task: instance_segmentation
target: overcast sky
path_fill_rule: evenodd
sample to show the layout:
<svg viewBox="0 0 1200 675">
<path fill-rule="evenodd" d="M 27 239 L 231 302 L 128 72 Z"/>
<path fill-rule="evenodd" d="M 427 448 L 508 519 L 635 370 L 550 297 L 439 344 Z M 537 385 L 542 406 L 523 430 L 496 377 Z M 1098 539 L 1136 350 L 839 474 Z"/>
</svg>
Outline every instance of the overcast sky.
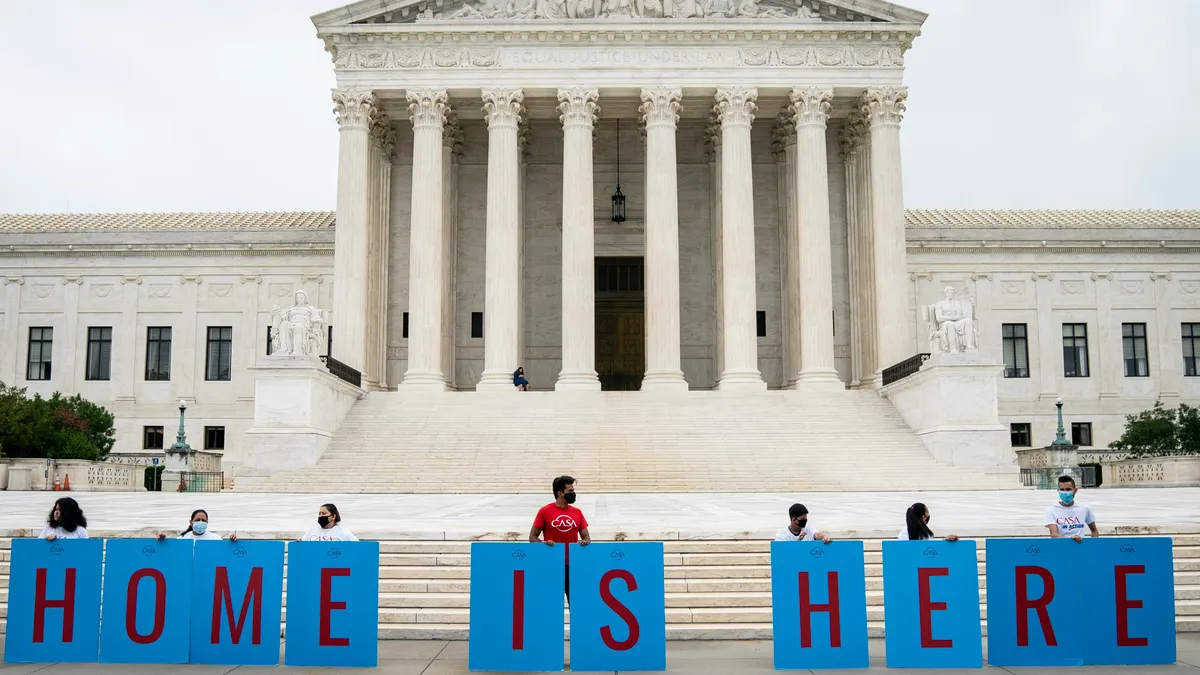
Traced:
<svg viewBox="0 0 1200 675">
<path fill-rule="evenodd" d="M 0 212 L 326 210 L 335 208 L 337 133 L 331 110 L 332 67 L 308 16 L 337 6 L 338 0 L 57 0 L 53 2 L 0 0 Z M 910 0 L 907 4 L 931 14 L 906 61 L 910 106 L 902 128 L 906 204 L 911 208 L 1200 208 L 1200 73 L 1200 44 L 1191 34 L 1200 22 L 1200 2 L 1193 0 Z"/>
</svg>

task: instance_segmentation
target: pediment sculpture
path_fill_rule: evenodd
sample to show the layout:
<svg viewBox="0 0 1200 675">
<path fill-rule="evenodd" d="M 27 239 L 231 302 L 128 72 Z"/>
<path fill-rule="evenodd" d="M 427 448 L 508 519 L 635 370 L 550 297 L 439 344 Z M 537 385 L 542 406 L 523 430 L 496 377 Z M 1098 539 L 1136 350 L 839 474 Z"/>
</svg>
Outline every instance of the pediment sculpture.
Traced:
<svg viewBox="0 0 1200 675">
<path fill-rule="evenodd" d="M 930 305 L 921 306 L 922 317 L 927 323 L 932 353 L 960 353 L 977 351 L 979 341 L 973 302 L 967 297 L 957 298 L 955 288 L 945 287 L 944 298 Z"/>
<path fill-rule="evenodd" d="M 799 0 L 795 9 L 766 4 L 757 0 L 475 0 L 452 10 L 418 18 L 422 19 L 447 20 L 531 19 L 560 20 L 606 18 L 677 18 L 741 18 L 745 19 L 766 18 L 788 19 L 817 22 L 821 20 L 820 14 Z"/>
<path fill-rule="evenodd" d="M 322 311 L 309 303 L 307 293 L 302 290 L 297 290 L 294 295 L 294 305 L 281 309 L 277 305 L 272 308 L 272 356 L 318 359 L 323 339 L 326 323 Z"/>
</svg>

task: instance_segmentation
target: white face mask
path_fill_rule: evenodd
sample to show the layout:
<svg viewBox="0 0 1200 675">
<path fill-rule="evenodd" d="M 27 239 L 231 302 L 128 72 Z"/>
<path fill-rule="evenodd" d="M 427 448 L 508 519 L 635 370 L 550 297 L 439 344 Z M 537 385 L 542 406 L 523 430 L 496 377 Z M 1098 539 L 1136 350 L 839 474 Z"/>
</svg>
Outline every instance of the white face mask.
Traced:
<svg viewBox="0 0 1200 675">
<path fill-rule="evenodd" d="M 192 531 L 197 535 L 204 535 L 207 530 L 207 522 L 203 521 L 197 521 L 192 524 Z"/>
</svg>

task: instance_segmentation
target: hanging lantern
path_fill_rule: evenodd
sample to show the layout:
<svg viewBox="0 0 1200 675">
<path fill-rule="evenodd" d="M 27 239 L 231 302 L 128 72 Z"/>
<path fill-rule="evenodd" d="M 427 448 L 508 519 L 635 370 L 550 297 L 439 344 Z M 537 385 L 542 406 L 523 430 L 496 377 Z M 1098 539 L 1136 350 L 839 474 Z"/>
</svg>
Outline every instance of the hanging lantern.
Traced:
<svg viewBox="0 0 1200 675">
<path fill-rule="evenodd" d="M 626 221 L 626 212 L 625 197 L 621 191 L 620 184 L 620 159 L 619 118 L 617 121 L 617 175 L 616 188 L 612 196 L 612 221 L 618 223 Z"/>
</svg>

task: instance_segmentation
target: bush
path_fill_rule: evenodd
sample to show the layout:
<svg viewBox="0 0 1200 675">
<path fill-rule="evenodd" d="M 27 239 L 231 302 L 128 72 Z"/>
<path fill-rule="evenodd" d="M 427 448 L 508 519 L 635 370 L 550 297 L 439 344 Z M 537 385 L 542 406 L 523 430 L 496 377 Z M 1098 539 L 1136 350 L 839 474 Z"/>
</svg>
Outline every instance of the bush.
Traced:
<svg viewBox="0 0 1200 675">
<path fill-rule="evenodd" d="M 37 394 L 28 399 L 25 388 L 9 387 L 0 381 L 0 445 L 9 458 L 102 459 L 110 452 L 115 442 L 114 416 L 105 409 L 79 396 L 65 397 L 56 392 L 48 400 Z"/>
<path fill-rule="evenodd" d="M 1200 409 L 1181 403 L 1177 409 L 1165 408 L 1159 400 L 1151 409 L 1127 417 L 1124 434 L 1110 445 L 1111 449 L 1127 452 L 1132 458 L 1161 456 L 1200 455 Z"/>
</svg>

